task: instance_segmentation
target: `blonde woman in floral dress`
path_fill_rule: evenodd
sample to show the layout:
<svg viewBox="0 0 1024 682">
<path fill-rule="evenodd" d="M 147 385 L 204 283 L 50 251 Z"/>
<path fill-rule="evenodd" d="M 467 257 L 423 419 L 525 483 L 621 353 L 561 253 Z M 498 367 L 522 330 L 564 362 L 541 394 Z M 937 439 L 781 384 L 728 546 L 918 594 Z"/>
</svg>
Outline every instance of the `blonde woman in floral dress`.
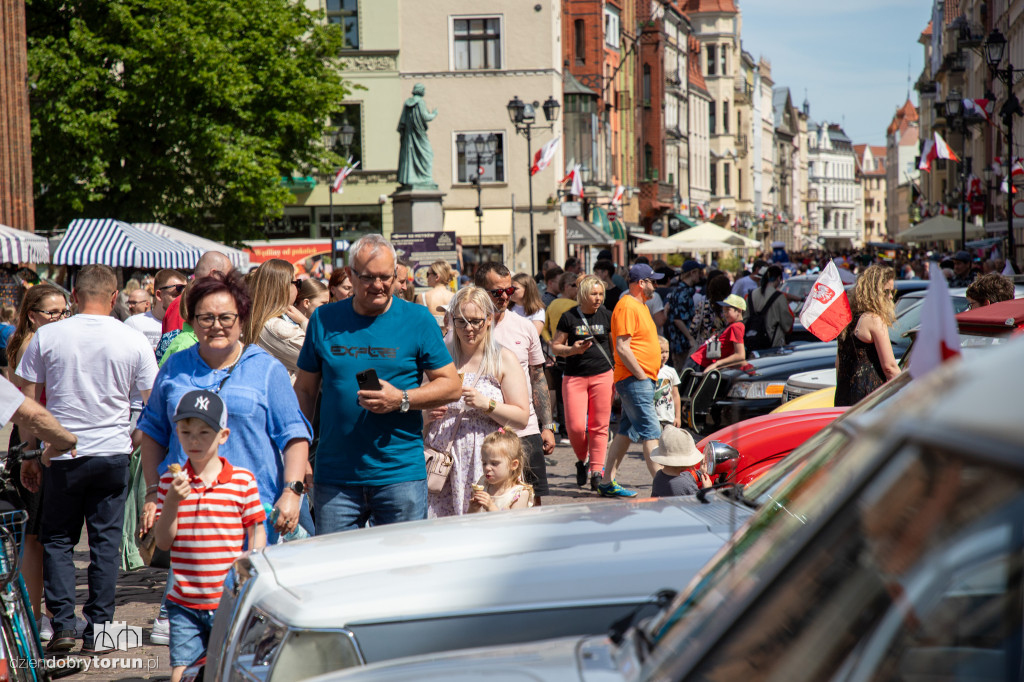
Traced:
<svg viewBox="0 0 1024 682">
<path fill-rule="evenodd" d="M 471 285 L 460 290 L 452 300 L 449 311 L 454 328 L 446 342 L 463 382 L 462 399 L 429 413 L 424 442 L 435 450 L 452 452 L 454 462 L 448 481 L 440 493 L 430 495 L 428 502 L 428 518 L 466 514 L 473 493 L 472 486 L 483 474 L 479 452 L 485 438 L 500 427 L 522 429 L 529 419 L 528 394 L 525 375 L 515 356 L 494 341 L 492 335 L 494 307 L 488 292 Z"/>
</svg>

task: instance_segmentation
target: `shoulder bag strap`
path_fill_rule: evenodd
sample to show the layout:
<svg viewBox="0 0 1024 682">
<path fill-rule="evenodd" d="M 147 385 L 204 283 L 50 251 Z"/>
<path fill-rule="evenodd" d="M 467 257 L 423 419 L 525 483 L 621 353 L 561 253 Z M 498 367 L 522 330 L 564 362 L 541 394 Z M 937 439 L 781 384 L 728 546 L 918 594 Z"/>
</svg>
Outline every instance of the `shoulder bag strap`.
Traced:
<svg viewBox="0 0 1024 682">
<path fill-rule="evenodd" d="M 598 343 L 593 331 L 587 319 L 580 309 L 580 316 L 586 327 L 588 332 L 593 337 L 595 342 L 594 344 L 608 363 L 613 370 L 614 368 L 614 363 L 602 346 Z"/>
</svg>

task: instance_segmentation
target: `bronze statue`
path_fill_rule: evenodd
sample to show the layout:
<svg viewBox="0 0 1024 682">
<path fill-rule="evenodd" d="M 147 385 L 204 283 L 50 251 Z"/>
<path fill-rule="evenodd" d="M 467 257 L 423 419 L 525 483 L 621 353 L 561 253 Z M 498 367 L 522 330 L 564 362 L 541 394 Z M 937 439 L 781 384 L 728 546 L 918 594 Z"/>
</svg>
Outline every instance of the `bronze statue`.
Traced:
<svg viewBox="0 0 1024 682">
<path fill-rule="evenodd" d="M 413 96 L 405 101 L 397 130 L 401 137 L 398 167 L 398 180 L 403 189 L 437 189 L 437 184 L 433 181 L 432 174 L 433 153 L 427 134 L 428 123 L 438 116 L 438 110 L 429 113 L 423 100 L 425 85 L 417 83 L 413 89 Z"/>
</svg>

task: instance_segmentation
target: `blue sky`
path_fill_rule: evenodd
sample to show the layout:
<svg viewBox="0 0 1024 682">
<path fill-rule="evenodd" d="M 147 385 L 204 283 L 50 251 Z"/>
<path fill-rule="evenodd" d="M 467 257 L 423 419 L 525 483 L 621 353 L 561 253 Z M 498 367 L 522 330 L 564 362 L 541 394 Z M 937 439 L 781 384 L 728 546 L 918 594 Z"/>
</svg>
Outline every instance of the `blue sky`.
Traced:
<svg viewBox="0 0 1024 682">
<path fill-rule="evenodd" d="M 885 131 L 896 109 L 906 101 L 907 92 L 908 60 L 912 82 L 916 82 L 922 68 L 924 47 L 916 41 L 930 19 L 932 2 L 928 0 L 742 0 L 738 4 L 743 15 L 742 38 L 744 49 L 756 59 L 764 55 L 771 63 L 775 86 L 788 86 L 796 106 L 800 107 L 806 90 L 812 120 L 840 123 L 855 143 L 885 144 Z M 911 90 L 911 99 L 917 104 L 917 93 Z"/>
</svg>

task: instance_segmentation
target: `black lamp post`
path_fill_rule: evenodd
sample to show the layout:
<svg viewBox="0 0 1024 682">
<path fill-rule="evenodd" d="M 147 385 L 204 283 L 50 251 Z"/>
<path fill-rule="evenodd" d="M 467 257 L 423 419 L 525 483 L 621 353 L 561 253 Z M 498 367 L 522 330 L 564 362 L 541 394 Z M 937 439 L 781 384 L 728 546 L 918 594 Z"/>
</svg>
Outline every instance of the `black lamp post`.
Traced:
<svg viewBox="0 0 1024 682">
<path fill-rule="evenodd" d="M 969 160 L 966 156 L 967 138 L 968 127 L 964 116 L 963 99 L 961 93 L 955 89 L 949 92 L 944 105 L 947 121 L 951 128 L 957 129 L 961 134 L 963 142 L 959 167 L 960 177 L 960 185 L 959 210 L 961 226 L 961 234 L 960 249 L 966 249 L 966 184 L 970 169 Z"/>
<path fill-rule="evenodd" d="M 456 143 L 459 154 L 464 156 L 469 148 L 473 153 L 475 171 L 470 177 L 470 181 L 476 189 L 477 195 L 477 205 L 475 211 L 478 223 L 477 268 L 482 262 L 482 220 L 483 216 L 482 201 L 482 185 L 481 176 L 483 172 L 482 163 L 493 160 L 497 149 L 497 136 L 492 133 L 485 138 L 480 134 L 471 140 L 472 144 L 467 148 L 467 138 L 461 133 L 456 138 Z"/>
<path fill-rule="evenodd" d="M 349 149 L 354 138 L 355 129 L 347 123 L 342 126 L 334 128 L 329 135 L 330 145 L 332 149 L 339 143 L 345 150 L 344 155 L 347 157 Z M 334 190 L 333 185 L 334 177 L 330 178 L 329 195 L 329 226 L 331 244 L 330 251 L 332 271 L 337 266 L 336 239 L 336 232 L 333 211 L 333 198 Z"/>
<path fill-rule="evenodd" d="M 1007 181 L 1008 185 L 1007 202 L 1007 245 L 1008 259 L 1016 272 L 1016 248 L 1013 224 L 1013 191 L 1012 176 L 1013 154 L 1013 116 L 1024 114 L 1024 111 L 1012 87 L 1024 70 L 1014 68 L 1007 58 L 1007 67 L 1000 70 L 999 65 L 1003 59 L 1007 42 L 1002 33 L 996 28 L 990 33 L 984 45 L 985 59 L 993 76 L 1004 84 L 1007 94 L 1006 99 L 999 112 L 1006 129 Z"/>
<path fill-rule="evenodd" d="M 526 137 L 528 154 L 527 160 L 529 203 L 530 242 L 531 256 L 531 274 L 536 274 L 537 266 L 536 261 L 535 236 L 533 212 L 532 175 L 532 158 L 531 133 L 536 117 L 535 109 L 538 103 L 531 104 L 523 102 L 517 95 L 506 104 L 510 120 L 515 127 L 517 133 L 522 134 Z M 546 120 L 550 123 L 542 129 L 553 129 L 554 124 L 557 120 L 561 104 L 550 95 L 542 106 Z"/>
</svg>

